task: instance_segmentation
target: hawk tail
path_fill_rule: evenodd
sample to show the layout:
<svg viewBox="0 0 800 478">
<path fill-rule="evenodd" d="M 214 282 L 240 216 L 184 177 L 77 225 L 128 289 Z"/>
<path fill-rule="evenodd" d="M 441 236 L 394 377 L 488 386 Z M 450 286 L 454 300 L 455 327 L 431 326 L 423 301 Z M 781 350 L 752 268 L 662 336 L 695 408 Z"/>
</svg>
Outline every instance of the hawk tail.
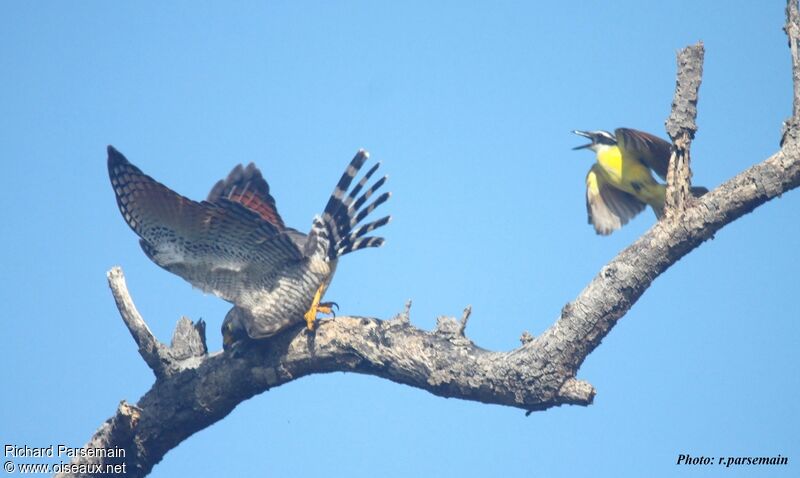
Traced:
<svg viewBox="0 0 800 478">
<path fill-rule="evenodd" d="M 311 234 L 315 239 L 327 238 L 327 241 L 319 241 L 320 246 L 327 242 L 326 255 L 331 260 L 363 248 L 381 246 L 385 240 L 381 237 L 364 236 L 368 233 L 386 224 L 392 219 L 389 215 L 371 222 L 360 225 L 376 208 L 388 200 L 391 195 L 389 192 L 384 192 L 371 202 L 367 203 L 371 198 L 384 184 L 389 177 L 382 177 L 369 186 L 361 193 L 381 164 L 374 164 L 350 190 L 351 185 L 370 155 L 362 149 L 354 157 L 341 177 L 329 199 L 320 220 L 314 222 Z"/>
</svg>

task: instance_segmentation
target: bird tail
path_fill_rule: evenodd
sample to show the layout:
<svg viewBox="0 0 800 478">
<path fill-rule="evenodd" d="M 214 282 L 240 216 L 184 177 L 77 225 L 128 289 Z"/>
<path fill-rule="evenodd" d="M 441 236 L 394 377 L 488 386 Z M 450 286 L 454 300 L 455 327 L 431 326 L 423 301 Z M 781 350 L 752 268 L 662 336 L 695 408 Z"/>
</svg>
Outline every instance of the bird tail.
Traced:
<svg viewBox="0 0 800 478">
<path fill-rule="evenodd" d="M 366 204 L 373 195 L 387 180 L 389 176 L 383 176 L 359 195 L 379 167 L 380 163 L 373 165 L 350 191 L 350 186 L 369 156 L 366 151 L 360 150 L 349 164 L 332 193 L 321 217 L 316 218 L 312 226 L 308 246 L 312 249 L 323 248 L 328 259 L 332 260 L 354 251 L 369 247 L 380 247 L 384 242 L 384 238 L 365 235 L 391 221 L 391 216 L 386 216 L 371 222 L 359 225 L 372 211 L 389 199 L 392 193 L 384 192 L 370 203 Z"/>
</svg>

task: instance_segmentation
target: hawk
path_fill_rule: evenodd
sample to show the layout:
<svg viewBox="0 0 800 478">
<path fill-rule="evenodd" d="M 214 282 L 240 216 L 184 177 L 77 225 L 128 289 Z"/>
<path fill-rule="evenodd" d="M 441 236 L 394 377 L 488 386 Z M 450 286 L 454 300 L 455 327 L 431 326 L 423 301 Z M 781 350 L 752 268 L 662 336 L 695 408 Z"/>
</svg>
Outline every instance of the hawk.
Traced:
<svg viewBox="0 0 800 478">
<path fill-rule="evenodd" d="M 650 204 L 657 218 L 663 215 L 666 187 L 653 178 L 652 171 L 665 181 L 671 152 L 671 144 L 657 136 L 630 128 L 617 128 L 613 134 L 607 131 L 573 131 L 573 133 L 590 139 L 591 143 L 573 148 L 574 150 L 587 148 L 596 153 L 596 162 L 590 169 L 586 178 L 587 193 L 586 202 L 589 223 L 593 225 L 597 234 L 607 235 L 624 225 Z M 708 191 L 705 187 L 692 188 L 693 195 L 700 196 Z"/>
<path fill-rule="evenodd" d="M 314 217 L 310 231 L 306 234 L 285 226 L 260 170 L 252 162 L 247 166 L 237 165 L 227 177 L 214 185 L 206 200 L 197 202 L 180 195 L 142 172 L 113 147 L 108 146 L 108 171 L 119 209 L 126 222 L 140 238 L 140 245 L 147 256 L 159 266 L 185 279 L 194 286 L 234 304 L 224 320 L 222 329 L 225 349 L 242 338 L 260 339 L 268 337 L 304 320 L 311 330 L 318 313 L 330 313 L 333 303 L 320 302 L 334 274 L 340 256 L 362 249 L 381 246 L 385 239 L 365 235 L 391 221 L 389 215 L 362 225 L 364 219 L 391 196 L 386 191 L 369 204 L 366 203 L 388 179 L 384 176 L 363 190 L 381 163 L 374 164 L 350 190 L 351 184 L 368 158 L 368 153 L 361 149 L 349 164 L 332 193 L 322 214 Z"/>
</svg>

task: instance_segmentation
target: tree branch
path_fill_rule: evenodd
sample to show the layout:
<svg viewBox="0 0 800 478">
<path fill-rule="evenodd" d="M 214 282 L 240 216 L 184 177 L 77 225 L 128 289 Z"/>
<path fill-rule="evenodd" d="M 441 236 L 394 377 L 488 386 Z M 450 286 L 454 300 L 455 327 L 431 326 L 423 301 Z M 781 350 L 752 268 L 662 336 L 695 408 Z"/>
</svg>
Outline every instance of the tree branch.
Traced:
<svg viewBox="0 0 800 478">
<path fill-rule="evenodd" d="M 798 50 L 798 42 L 800 42 L 800 11 L 798 7 L 798 2 L 792 0 L 788 0 L 786 9 L 787 21 L 784 30 L 787 35 L 788 44 L 789 44 L 792 61 L 793 95 L 793 118 L 800 118 L 800 53 Z"/>
<path fill-rule="evenodd" d="M 701 41 L 694 45 L 686 47 L 677 54 L 677 61 L 678 71 L 675 91 L 671 113 L 666 122 L 666 129 L 674 145 L 669 163 L 665 204 L 666 220 L 679 220 L 691 197 L 690 145 L 697 130 L 696 122 L 698 95 L 702 77 L 704 54 L 704 47 Z"/>
<path fill-rule="evenodd" d="M 435 332 L 426 332 L 410 325 L 404 318 L 408 311 L 388 321 L 358 317 L 342 317 L 321 321 L 315 332 L 309 333 L 300 325 L 265 341 L 237 343 L 231 351 L 207 355 L 194 366 L 161 376 L 137 404 L 138 417 L 132 432 L 128 421 L 112 418 L 100 428 L 89 446 L 121 447 L 132 452 L 126 458 L 127 472 L 142 477 L 171 449 L 192 434 L 223 418 L 239 403 L 259 393 L 310 374 L 345 371 L 369 374 L 430 391 L 436 395 L 513 406 L 527 410 L 542 409 L 563 404 L 589 404 L 595 392 L 589 384 L 566 377 L 549 365 L 549 357 L 533 352 L 527 357 L 534 365 L 525 369 L 518 368 L 518 357 L 513 353 L 488 351 L 475 346 L 462 332 L 470 310 L 468 306 L 460 322 L 451 317 L 441 317 Z M 117 293 L 129 298 L 121 270 L 116 267 L 109 275 Z M 129 301 L 120 312 L 125 318 L 133 304 Z M 93 457 L 77 462 L 99 462 Z M 115 463 L 111 460 L 98 463 Z"/>
<path fill-rule="evenodd" d="M 159 342 L 154 336 L 136 308 L 128 291 L 124 276 L 120 267 L 114 267 L 107 274 L 108 282 L 118 309 L 124 322 L 138 346 L 140 355 L 158 378 L 162 378 L 176 373 L 187 368 L 192 368 L 198 364 L 200 359 L 207 354 L 207 349 L 205 337 L 205 323 L 201 320 L 195 325 L 188 319 L 184 317 L 179 320 L 173 335 L 171 346 L 167 346 Z"/>
<path fill-rule="evenodd" d="M 787 0 L 787 5 L 786 12 L 787 18 L 784 30 L 787 35 L 788 42 L 790 49 L 792 64 L 793 96 L 793 114 L 791 118 L 784 122 L 784 127 L 782 136 L 781 145 L 784 146 L 788 142 L 798 143 L 800 139 L 800 53 L 798 43 L 800 43 L 800 12 L 797 0 Z"/>
<path fill-rule="evenodd" d="M 527 346 L 549 350 L 562 347 L 567 368 L 576 371 L 588 354 L 597 347 L 602 339 L 659 275 L 685 255 L 715 234 L 719 229 L 768 201 L 800 185 L 800 151 L 795 144 L 790 148 L 786 147 L 765 161 L 745 171 L 704 196 L 686 210 L 681 221 L 661 221 L 606 265 L 573 302 L 564 307 L 560 319 L 541 336 Z"/>
<path fill-rule="evenodd" d="M 165 373 L 166 349 L 154 336 L 136 308 L 128 292 L 127 287 L 121 268 L 115 267 L 106 274 L 114 299 L 123 321 L 129 330 L 139 349 L 139 353 L 147 364 L 153 371 L 157 377 Z"/>
<path fill-rule="evenodd" d="M 753 166 L 696 201 L 674 201 L 675 217 L 659 222 L 605 266 L 573 302 L 564 307 L 558 320 L 538 338 L 524 332 L 521 347 L 509 352 L 492 352 L 478 347 L 464 335 L 470 308 L 465 309 L 461 322 L 451 317 L 440 318 L 434 331 L 426 332 L 410 325 L 410 300 L 403 312 L 388 321 L 359 317 L 344 317 L 321 321 L 316 331 L 310 334 L 300 325 L 264 341 L 239 343 L 228 351 L 207 355 L 202 322 L 194 326 L 186 318 L 180 320 L 170 348 L 156 340 L 132 303 L 120 268 L 109 271 L 109 284 L 122 317 L 145 360 L 158 379 L 135 406 L 122 402 L 114 416 L 105 422 L 87 444 L 88 448 L 124 449 L 128 476 L 145 476 L 169 451 L 190 435 L 225 417 L 235 406 L 254 395 L 310 374 L 346 371 L 369 374 L 426 390 L 437 395 L 516 407 L 533 412 L 564 404 L 589 405 L 595 394 L 594 387 L 574 376 L 585 359 L 660 274 L 726 225 L 769 200 L 800 185 L 800 144 L 797 124 L 800 101 L 800 64 L 797 54 L 799 16 L 796 1 L 790 0 L 787 10 L 787 27 L 793 59 L 794 115 L 786 124 L 780 151 L 761 163 Z M 680 71 L 695 75 L 685 96 L 680 76 L 668 128 L 677 146 L 682 137 L 690 141 L 695 131 L 696 95 L 701 73 L 702 44 L 683 51 L 689 57 Z M 120 464 L 120 459 L 87 456 L 74 459 L 76 464 Z M 675 182 L 690 178 L 679 171 L 688 171 L 688 141 L 684 163 L 673 157 Z M 77 472 L 67 476 L 95 476 L 91 473 Z"/>
</svg>

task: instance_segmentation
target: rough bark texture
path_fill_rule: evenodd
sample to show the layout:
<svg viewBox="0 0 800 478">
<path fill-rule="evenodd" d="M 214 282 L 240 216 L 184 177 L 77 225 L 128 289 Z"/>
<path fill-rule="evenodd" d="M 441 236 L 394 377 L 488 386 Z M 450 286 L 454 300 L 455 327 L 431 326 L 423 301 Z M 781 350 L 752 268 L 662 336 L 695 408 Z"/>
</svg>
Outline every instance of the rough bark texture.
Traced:
<svg viewBox="0 0 800 478">
<path fill-rule="evenodd" d="M 470 310 L 466 309 L 461 320 L 442 316 L 431 333 L 410 325 L 408 303 L 404 312 L 390 320 L 346 316 L 321 322 L 313 334 L 299 326 L 260 343 L 240 343 L 228 352 L 207 353 L 202 321 L 195 326 L 185 318 L 179 322 L 170 347 L 158 342 L 134 307 L 119 267 L 109 272 L 109 284 L 124 321 L 138 345 L 140 353 L 157 377 L 153 386 L 135 406 L 122 402 L 114 416 L 103 424 L 86 446 L 97 448 L 121 447 L 126 450 L 125 466 L 129 476 L 145 476 L 169 451 L 189 436 L 226 416 L 240 403 L 254 395 L 309 374 L 348 371 L 374 375 L 440 395 L 516 407 L 530 412 L 565 404 L 589 405 L 595 394 L 593 386 L 575 377 L 580 365 L 649 286 L 656 277 L 727 224 L 773 198 L 800 185 L 800 120 L 800 63 L 797 45 L 800 32 L 800 16 L 795 0 L 789 0 L 786 28 L 793 58 L 794 116 L 786 123 L 780 151 L 697 200 L 675 198 L 670 206 L 675 210 L 607 264 L 574 301 L 563 308 L 557 322 L 537 338 L 524 333 L 521 346 L 510 352 L 491 352 L 476 346 L 464 334 Z M 689 176 L 688 147 L 694 134 L 697 96 L 702 70 L 702 44 L 680 51 L 678 83 L 668 130 L 676 145 L 671 180 L 687 193 Z M 75 460 L 77 464 L 116 463 L 121 460 L 86 456 Z M 61 476 L 93 476 L 90 472 Z"/>
<path fill-rule="evenodd" d="M 691 189 L 690 150 L 691 142 L 697 130 L 696 122 L 698 95 L 702 77 L 704 54 L 704 45 L 700 42 L 695 45 L 687 47 L 680 51 L 677 56 L 677 63 L 678 73 L 671 113 L 666 122 L 666 129 L 673 142 L 673 149 L 667 175 L 667 188 L 665 202 L 665 211 L 668 220 L 679 218 L 692 198 Z"/>
<path fill-rule="evenodd" d="M 800 44 L 800 9 L 797 2 L 792 0 L 787 0 L 787 6 L 786 10 L 787 20 L 784 30 L 787 35 L 792 61 L 793 99 L 793 116 L 784 123 L 783 138 L 780 145 L 783 145 L 787 139 L 787 135 L 797 135 L 797 131 L 800 130 Z"/>
</svg>

